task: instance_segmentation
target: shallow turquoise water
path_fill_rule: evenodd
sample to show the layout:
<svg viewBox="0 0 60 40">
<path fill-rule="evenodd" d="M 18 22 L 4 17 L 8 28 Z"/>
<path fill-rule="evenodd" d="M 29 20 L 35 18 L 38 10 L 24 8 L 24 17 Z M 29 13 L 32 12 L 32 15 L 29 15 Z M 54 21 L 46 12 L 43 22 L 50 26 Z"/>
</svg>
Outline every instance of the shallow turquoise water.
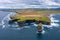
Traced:
<svg viewBox="0 0 60 40">
<path fill-rule="evenodd" d="M 53 19 L 51 19 L 52 20 L 52 26 L 50 27 L 49 26 L 43 26 L 43 30 L 44 30 L 44 32 L 42 32 L 42 34 L 37 34 L 37 27 L 36 26 L 31 25 L 29 27 L 21 28 L 19 29 L 19 27 L 16 27 L 13 25 L 13 26 L 8 26 L 8 22 L 5 22 L 5 24 L 4 25 L 6 26 L 3 28 L 3 26 L 2 25 L 0 25 L 0 40 L 60 40 L 60 17 L 59 17 L 60 15 L 58 15 L 57 14 L 52 16 Z M 9 14 L 7 12 L 4 14 L 4 12 L 2 12 L 2 14 L 0 14 L 1 15 L 0 18 L 2 20 L 1 16 L 3 17 L 5 15 Z M 0 12 L 1 13 L 1 12 Z M 54 21 L 55 20 L 55 21 Z M 13 27 L 14 26 L 14 27 Z"/>
</svg>

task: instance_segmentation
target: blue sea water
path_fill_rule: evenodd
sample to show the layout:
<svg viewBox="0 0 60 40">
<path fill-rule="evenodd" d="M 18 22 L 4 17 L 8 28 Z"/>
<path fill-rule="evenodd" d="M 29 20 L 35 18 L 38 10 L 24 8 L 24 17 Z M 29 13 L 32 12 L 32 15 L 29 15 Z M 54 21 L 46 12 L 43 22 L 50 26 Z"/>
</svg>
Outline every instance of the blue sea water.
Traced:
<svg viewBox="0 0 60 40">
<path fill-rule="evenodd" d="M 43 30 L 42 34 L 37 34 L 37 28 L 36 24 L 32 24 L 27 26 L 25 26 L 21 28 L 17 25 L 16 24 L 10 25 L 8 24 L 9 16 L 11 16 L 11 14 L 15 13 L 13 12 L 8 12 L 0 11 L 0 40 L 60 40 L 60 14 L 56 14 L 50 15 L 51 23 L 51 25 L 47 26 L 49 25 L 45 25 L 43 26 Z"/>
</svg>

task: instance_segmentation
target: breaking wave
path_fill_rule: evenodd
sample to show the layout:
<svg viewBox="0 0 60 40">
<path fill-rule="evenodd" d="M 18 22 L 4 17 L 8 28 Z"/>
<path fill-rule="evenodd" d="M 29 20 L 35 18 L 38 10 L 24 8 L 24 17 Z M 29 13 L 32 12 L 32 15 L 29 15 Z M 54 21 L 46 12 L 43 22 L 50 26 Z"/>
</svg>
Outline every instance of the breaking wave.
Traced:
<svg viewBox="0 0 60 40">
<path fill-rule="evenodd" d="M 10 16 L 17 14 L 13 12 L 10 12 L 8 15 L 3 18 L 1 22 L 2 28 L 5 28 L 7 26 L 5 25 L 9 25 L 8 22 L 10 20 Z"/>
<path fill-rule="evenodd" d="M 58 22 L 60 22 L 59 20 L 54 18 L 53 16 L 55 16 L 53 13 L 51 16 L 50 14 L 51 25 L 42 25 L 48 28 L 49 28 L 53 27 L 51 28 L 56 27 L 60 26 Z"/>
</svg>

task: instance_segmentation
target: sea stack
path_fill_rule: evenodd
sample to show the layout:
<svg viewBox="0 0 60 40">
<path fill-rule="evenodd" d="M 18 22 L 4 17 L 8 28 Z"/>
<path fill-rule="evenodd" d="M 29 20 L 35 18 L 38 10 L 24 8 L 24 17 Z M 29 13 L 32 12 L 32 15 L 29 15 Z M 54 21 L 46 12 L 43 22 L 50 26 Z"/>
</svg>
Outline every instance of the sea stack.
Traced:
<svg viewBox="0 0 60 40">
<path fill-rule="evenodd" d="M 38 31 L 39 33 L 42 32 L 42 23 L 38 23 Z"/>
</svg>

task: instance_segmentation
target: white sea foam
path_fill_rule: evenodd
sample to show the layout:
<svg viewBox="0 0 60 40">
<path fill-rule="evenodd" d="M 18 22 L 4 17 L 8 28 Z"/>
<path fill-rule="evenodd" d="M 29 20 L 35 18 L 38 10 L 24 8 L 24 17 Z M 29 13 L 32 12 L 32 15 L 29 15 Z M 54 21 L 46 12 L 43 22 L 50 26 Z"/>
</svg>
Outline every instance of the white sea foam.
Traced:
<svg viewBox="0 0 60 40">
<path fill-rule="evenodd" d="M 50 22 L 60 22 L 59 20 L 53 20 Z"/>
<path fill-rule="evenodd" d="M 19 30 L 24 29 L 22 28 L 15 28 Z"/>
<path fill-rule="evenodd" d="M 53 26 L 49 25 L 43 25 L 43 27 L 51 28 Z"/>
<path fill-rule="evenodd" d="M 16 13 L 10 12 L 8 15 L 3 18 L 1 24 L 2 22 L 2 28 L 5 28 L 5 24 L 4 26 L 5 22 L 4 21 L 8 22 L 6 21 L 10 20 L 10 16 L 13 15 L 17 14 Z"/>
<path fill-rule="evenodd" d="M 2 19 L 2 21 L 6 20 L 10 20 L 10 16 L 15 15 L 17 13 L 10 12 L 9 14 Z"/>
<path fill-rule="evenodd" d="M 40 33 L 44 34 L 45 32 L 45 30 L 44 30 Z"/>
<path fill-rule="evenodd" d="M 24 26 L 24 28 L 30 28 L 30 26 Z"/>
<path fill-rule="evenodd" d="M 58 22 L 60 21 L 52 17 L 50 18 L 51 22 Z"/>
<path fill-rule="evenodd" d="M 37 27 L 39 25 L 35 24 L 33 25 Z"/>
<path fill-rule="evenodd" d="M 2 27 L 2 29 L 6 27 L 4 24 Z"/>
<path fill-rule="evenodd" d="M 58 23 L 51 23 L 51 26 L 55 26 L 56 27 L 60 26 Z"/>
<path fill-rule="evenodd" d="M 3 26 L 4 22 L 4 21 L 2 21 L 1 23 Z"/>
<path fill-rule="evenodd" d="M 46 31 L 44 30 L 40 33 L 45 34 Z M 37 33 L 39 33 L 38 31 Z"/>
<path fill-rule="evenodd" d="M 56 27 L 60 26 L 57 22 L 60 22 L 59 20 L 57 20 L 53 17 L 54 15 L 53 13 L 51 16 L 50 14 L 51 25 L 42 25 L 45 27 L 49 28 Z"/>
</svg>

